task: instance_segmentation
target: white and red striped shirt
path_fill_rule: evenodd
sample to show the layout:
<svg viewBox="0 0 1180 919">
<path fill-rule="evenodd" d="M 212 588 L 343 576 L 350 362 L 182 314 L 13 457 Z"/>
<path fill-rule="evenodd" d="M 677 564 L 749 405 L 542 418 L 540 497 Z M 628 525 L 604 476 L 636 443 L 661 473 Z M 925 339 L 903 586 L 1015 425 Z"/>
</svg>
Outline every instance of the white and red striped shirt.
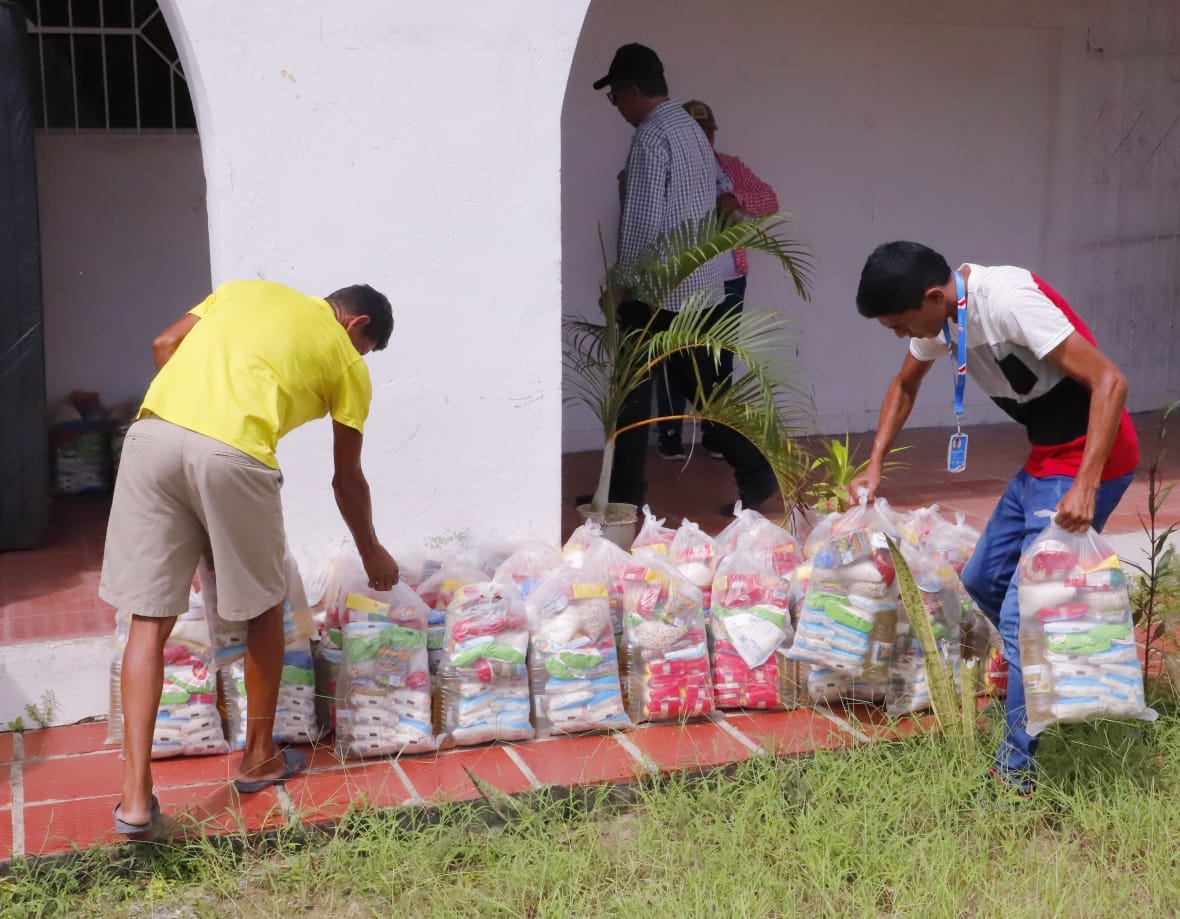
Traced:
<svg viewBox="0 0 1180 919">
<path fill-rule="evenodd" d="M 1094 345 L 1092 333 L 1057 292 L 1026 269 L 1016 267 L 967 265 L 967 373 L 1004 412 L 1026 427 L 1032 449 L 1024 467 L 1032 476 L 1077 475 L 1086 442 L 1091 394 L 1087 387 L 1044 358 L 1075 332 Z M 1140 459 L 1137 437 L 1127 411 L 1123 410 L 1116 438 L 1101 477 L 1105 481 L 1133 471 Z M 946 354 L 947 346 L 940 337 L 910 340 L 910 353 L 919 360 L 932 361 Z M 950 324 L 955 342 L 960 332 L 954 320 Z"/>
</svg>

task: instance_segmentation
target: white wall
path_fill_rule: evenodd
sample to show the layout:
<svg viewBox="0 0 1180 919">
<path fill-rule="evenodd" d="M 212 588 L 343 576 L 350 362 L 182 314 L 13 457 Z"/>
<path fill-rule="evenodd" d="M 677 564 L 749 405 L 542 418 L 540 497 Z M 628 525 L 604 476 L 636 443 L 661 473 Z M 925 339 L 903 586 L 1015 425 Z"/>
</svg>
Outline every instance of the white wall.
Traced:
<svg viewBox="0 0 1180 919">
<path fill-rule="evenodd" d="M 213 282 L 258 275 L 318 293 L 363 280 L 386 292 L 395 306 L 396 328 L 389 350 L 369 357 L 375 392 L 364 454 L 379 535 L 394 549 L 466 532 L 477 538 L 533 533 L 556 539 L 560 523 L 560 108 L 584 4 L 512 0 L 495 3 L 424 4 L 295 0 L 165 2 L 161 4 L 179 48 L 194 99 L 208 185 Z M 289 536 L 298 551 L 344 535 L 330 492 L 330 428 L 317 422 L 288 436 L 280 450 Z"/>
<path fill-rule="evenodd" d="M 47 398 L 51 407 L 75 389 L 98 391 L 109 406 L 141 398 L 154 371 L 150 346 L 153 336 L 207 294 L 209 285 L 209 242 L 200 147 L 196 135 L 39 134 L 36 141 L 43 273 Z"/>
<path fill-rule="evenodd" d="M 819 4 L 805 0 L 748 0 L 722 5 L 699 0 L 646 0 L 642 20 L 629 0 L 593 0 L 579 43 L 563 110 L 563 310 L 591 315 L 601 271 L 597 226 L 613 248 L 617 209 L 615 174 L 622 164 L 632 130 L 590 84 L 605 72 L 615 47 L 630 40 L 649 44 L 662 56 L 674 99 L 701 98 L 712 105 L 719 122 L 717 149 L 737 154 L 777 189 L 782 206 L 798 215 L 796 233 L 815 248 L 819 269 L 812 303 L 802 303 L 767 263 L 754 262 L 748 296 L 751 306 L 781 310 L 797 332 L 799 368 L 814 390 L 816 428 L 824 433 L 872 429 L 884 387 L 900 363 L 905 346 L 855 312 L 854 291 L 864 259 L 876 244 L 894 238 L 913 238 L 939 248 L 950 261 L 1021 264 L 1038 272 L 1066 296 L 1131 378 L 1133 408 L 1155 408 L 1167 394 L 1180 398 L 1180 361 L 1170 357 L 1180 338 L 1171 318 L 1176 300 L 1180 172 L 1180 126 L 1144 168 L 1130 168 L 1145 153 L 1124 142 L 1097 171 L 1093 127 L 1102 111 L 1128 127 L 1146 107 L 1158 124 L 1156 140 L 1176 121 L 1180 63 L 1176 3 L 1169 1 L 939 3 L 934 0 L 848 0 Z M 942 424 L 952 419 L 950 374 L 935 370 L 916 405 L 911 425 Z M 593 418 L 583 409 L 569 410 L 563 440 L 566 450 L 591 449 L 601 443 Z M 968 384 L 968 421 L 1000 420 L 1003 415 Z M 1091 31 L 1107 37 L 1121 49 L 1104 57 L 1086 49 Z M 1139 326 L 1127 324 L 1122 306 L 1138 286 Z"/>
</svg>

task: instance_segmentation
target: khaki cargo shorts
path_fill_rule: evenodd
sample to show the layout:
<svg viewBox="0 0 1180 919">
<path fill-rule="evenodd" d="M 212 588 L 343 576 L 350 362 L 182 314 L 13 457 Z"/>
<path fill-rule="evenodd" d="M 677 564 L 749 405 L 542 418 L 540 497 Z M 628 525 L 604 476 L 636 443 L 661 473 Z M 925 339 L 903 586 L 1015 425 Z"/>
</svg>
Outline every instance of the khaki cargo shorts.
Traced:
<svg viewBox="0 0 1180 919">
<path fill-rule="evenodd" d="M 187 611 L 191 582 L 202 553 L 211 558 L 217 577 L 218 613 L 223 619 L 241 621 L 256 617 L 285 599 L 287 588 L 284 564 L 285 538 L 280 494 L 282 473 L 224 443 L 151 416 L 133 423 L 124 442 L 107 533 L 99 595 L 120 610 L 141 616 L 168 617 Z"/>
</svg>

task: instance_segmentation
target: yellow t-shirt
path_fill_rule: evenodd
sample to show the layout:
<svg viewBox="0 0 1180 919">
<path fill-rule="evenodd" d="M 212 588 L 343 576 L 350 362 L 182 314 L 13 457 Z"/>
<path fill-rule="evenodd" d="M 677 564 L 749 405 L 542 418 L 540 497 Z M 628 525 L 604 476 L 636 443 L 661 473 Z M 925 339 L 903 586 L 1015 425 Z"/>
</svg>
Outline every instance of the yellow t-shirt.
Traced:
<svg viewBox="0 0 1180 919">
<path fill-rule="evenodd" d="M 275 450 L 279 439 L 298 426 L 327 414 L 340 423 L 362 432 L 373 392 L 367 367 L 325 299 L 306 296 L 281 284 L 264 281 L 242 281 L 223 284 L 190 312 L 200 319 L 153 380 L 139 414 L 150 412 L 167 421 L 224 442 L 277 469 Z"/>
</svg>

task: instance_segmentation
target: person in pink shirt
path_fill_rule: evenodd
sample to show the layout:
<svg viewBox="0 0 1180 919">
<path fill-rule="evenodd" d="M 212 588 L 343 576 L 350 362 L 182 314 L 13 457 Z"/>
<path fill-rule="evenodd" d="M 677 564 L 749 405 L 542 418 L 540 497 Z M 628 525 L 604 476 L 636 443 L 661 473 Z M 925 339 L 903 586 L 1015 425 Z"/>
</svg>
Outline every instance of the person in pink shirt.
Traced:
<svg viewBox="0 0 1180 919">
<path fill-rule="evenodd" d="M 732 183 L 732 192 L 719 193 L 717 202 L 719 209 L 729 213 L 739 212 L 758 217 L 767 216 L 778 212 L 779 204 L 774 189 L 759 177 L 737 156 L 713 150 L 721 173 Z M 748 258 L 745 249 L 738 249 L 720 259 L 726 299 L 717 307 L 718 319 L 741 312 L 745 298 L 748 270 Z M 686 459 L 682 441 L 682 423 L 678 420 L 660 423 L 656 455 L 671 461 Z M 689 100 L 683 107 L 699 124 L 711 145 L 715 145 L 717 125 L 712 109 L 701 100 Z M 672 393 L 663 380 L 656 385 L 658 417 L 681 415 L 684 410 L 684 399 Z M 711 424 L 702 423 L 702 447 L 713 458 L 723 458 L 715 443 Z M 732 379 L 733 353 L 722 352 L 718 386 L 726 386 Z"/>
</svg>

